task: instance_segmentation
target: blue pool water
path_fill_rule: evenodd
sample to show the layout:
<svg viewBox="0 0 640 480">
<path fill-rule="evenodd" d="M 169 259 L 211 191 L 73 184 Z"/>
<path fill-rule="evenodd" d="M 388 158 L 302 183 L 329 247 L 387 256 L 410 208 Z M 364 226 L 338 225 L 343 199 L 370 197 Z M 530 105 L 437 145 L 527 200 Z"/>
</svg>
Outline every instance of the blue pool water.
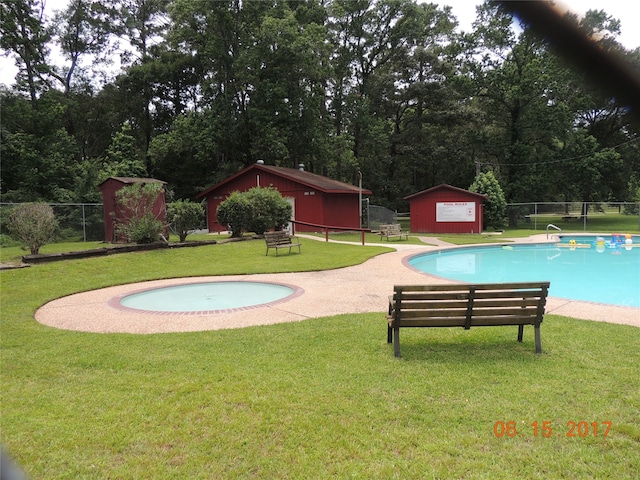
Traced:
<svg viewBox="0 0 640 480">
<path fill-rule="evenodd" d="M 119 301 L 121 305 L 130 308 L 147 311 L 168 312 L 200 312 L 242 308 L 260 305 L 280 300 L 294 294 L 294 289 L 285 285 L 257 282 L 230 281 L 226 282 L 205 282 L 157 288 L 131 294 L 124 297 Z"/>
<path fill-rule="evenodd" d="M 465 247 L 418 255 L 411 258 L 408 263 L 415 269 L 434 275 L 468 283 L 512 282 L 525 281 L 551 281 L 549 296 L 623 306 L 640 307 L 640 246 L 616 245 L 610 243 L 610 237 L 605 237 L 604 244 L 590 244 L 586 239 L 566 236 L 559 244 L 549 244 Z M 567 244 L 574 238 L 579 246 L 573 247 Z M 633 243 L 640 244 L 635 237 Z"/>
</svg>

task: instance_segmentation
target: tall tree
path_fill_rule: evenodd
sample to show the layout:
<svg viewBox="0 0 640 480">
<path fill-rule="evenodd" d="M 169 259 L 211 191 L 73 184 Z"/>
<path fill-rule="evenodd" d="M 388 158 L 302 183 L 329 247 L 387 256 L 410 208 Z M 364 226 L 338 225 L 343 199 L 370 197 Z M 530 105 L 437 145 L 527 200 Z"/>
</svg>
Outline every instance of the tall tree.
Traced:
<svg viewBox="0 0 640 480">
<path fill-rule="evenodd" d="M 128 68 L 127 74 L 119 79 L 119 84 L 127 104 L 131 109 L 131 122 L 140 130 L 144 145 L 145 153 L 148 149 L 154 132 L 153 117 L 152 113 L 153 91 L 151 73 L 147 65 L 153 61 L 154 47 L 158 45 L 167 34 L 169 23 L 168 10 L 172 0 L 112 0 L 112 9 L 118 14 L 114 19 L 113 28 L 128 47 L 123 47 L 124 53 L 120 62 Z"/>
<path fill-rule="evenodd" d="M 384 69 L 395 58 L 404 54 L 409 44 L 409 28 L 416 4 L 406 0 L 354 1 L 337 0 L 331 3 L 329 25 L 332 33 L 334 78 L 329 87 L 332 94 L 331 106 L 336 144 L 340 149 L 345 145 L 351 145 L 352 156 L 345 156 L 341 151 L 334 154 L 335 161 L 352 158 L 351 165 L 335 164 L 334 175 L 344 180 L 354 180 L 358 170 L 362 172 L 372 188 L 384 184 L 385 171 L 375 166 L 388 162 L 390 147 L 389 140 L 390 128 L 385 115 L 378 113 L 375 98 L 381 91 L 381 80 L 387 73 Z"/>
<path fill-rule="evenodd" d="M 45 24 L 44 14 L 45 0 L 14 0 L 0 3 L 0 48 L 12 53 L 16 61 L 16 65 L 19 69 L 17 77 L 17 88 L 28 93 L 34 107 L 40 93 L 50 87 L 47 74 L 51 71 L 48 62 L 49 47 L 48 43 L 51 36 L 50 30 Z"/>
<path fill-rule="evenodd" d="M 120 131 L 114 137 L 104 156 L 103 161 L 98 180 L 99 183 L 110 177 L 148 177 L 143 154 L 138 147 L 130 125 L 125 124 Z"/>
<path fill-rule="evenodd" d="M 255 39 L 255 46 L 246 57 L 249 62 L 253 87 L 250 99 L 250 127 L 255 139 L 252 145 L 253 156 L 292 167 L 302 162 L 319 169 L 327 162 L 323 139 L 328 132 L 324 111 L 325 87 L 328 71 L 322 60 L 328 55 L 325 26 L 316 22 L 312 14 L 310 22 L 306 5 L 295 5 L 298 9 L 293 10 L 288 2 L 278 2 L 263 18 Z"/>
<path fill-rule="evenodd" d="M 211 109 L 203 112 L 192 112 L 176 117 L 169 130 L 154 137 L 149 152 L 152 163 L 154 177 L 167 181 L 169 190 L 173 191 L 175 199 L 192 199 L 208 186 L 220 182 L 244 166 L 242 162 L 225 154 L 224 144 L 227 140 L 227 125 Z"/>
<path fill-rule="evenodd" d="M 41 95 L 38 99 L 36 109 L 32 108 L 31 102 L 20 95 L 7 95 L 2 98 L 2 120 L 0 151 L 2 162 L 1 191 L 3 201 L 44 201 L 65 202 L 74 201 L 77 170 L 77 149 L 74 138 L 68 134 L 63 125 L 64 106 L 61 105 L 54 90 Z"/>
<path fill-rule="evenodd" d="M 518 36 L 512 28 L 513 17 L 491 2 L 486 2 L 479 11 L 479 17 L 475 24 L 478 43 L 478 54 L 482 55 L 472 70 L 478 98 L 482 109 L 486 112 L 486 124 L 480 137 L 482 153 L 479 163 L 490 164 L 499 177 L 508 202 L 525 202 L 543 198 L 549 193 L 546 188 L 553 170 L 547 165 L 556 158 L 558 135 L 562 139 L 572 123 L 572 118 L 565 105 L 555 97 L 557 91 L 558 65 L 545 48 L 544 43 L 525 28 Z"/>
<path fill-rule="evenodd" d="M 90 0 L 71 0 L 66 9 L 57 13 L 54 17 L 54 31 L 62 53 L 67 61 L 67 65 L 53 71 L 52 75 L 62 84 L 65 96 L 69 96 L 74 79 L 82 65 L 83 57 L 89 57 L 95 73 L 97 63 L 106 61 L 107 56 L 111 53 L 108 45 L 110 32 L 108 19 L 109 11 L 101 2 Z M 85 82 L 92 83 L 92 78 L 84 78 Z"/>
<path fill-rule="evenodd" d="M 193 107 L 197 110 L 208 110 L 224 129 L 224 134 L 211 139 L 219 154 L 211 156 L 210 170 L 217 171 L 218 164 L 237 163 L 246 165 L 256 160 L 252 155 L 254 139 L 249 114 L 250 103 L 255 84 L 252 78 L 256 67 L 248 57 L 248 52 L 255 46 L 255 36 L 265 12 L 271 8 L 273 2 L 244 2 L 237 0 L 210 2 L 206 0 L 176 0 L 172 10 L 173 29 L 170 33 L 171 47 L 184 54 L 193 54 L 198 81 L 198 101 Z"/>
<path fill-rule="evenodd" d="M 463 152 L 467 144 L 464 140 L 468 127 L 468 113 L 464 103 L 465 94 L 459 81 L 461 75 L 459 61 L 457 57 L 459 40 L 453 31 L 455 23 L 448 10 L 441 11 L 434 5 L 420 4 L 411 16 L 413 33 L 409 37 L 409 48 L 392 62 L 382 78 L 387 78 L 385 92 L 374 97 L 385 99 L 387 115 L 393 123 L 393 128 L 390 160 L 387 165 L 386 176 L 394 181 L 389 185 L 396 190 L 395 197 L 404 196 L 440 183 L 468 184 L 465 178 L 472 178 L 473 168 Z"/>
</svg>

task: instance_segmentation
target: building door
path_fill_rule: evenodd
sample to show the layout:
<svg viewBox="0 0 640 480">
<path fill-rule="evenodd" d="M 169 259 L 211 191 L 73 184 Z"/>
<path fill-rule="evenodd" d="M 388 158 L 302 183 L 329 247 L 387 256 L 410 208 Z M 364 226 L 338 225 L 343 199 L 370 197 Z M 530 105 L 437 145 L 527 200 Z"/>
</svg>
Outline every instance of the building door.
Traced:
<svg viewBox="0 0 640 480">
<path fill-rule="evenodd" d="M 295 198 L 293 197 L 285 197 L 286 201 L 292 206 L 291 220 L 295 220 Z M 286 230 L 289 234 L 293 234 L 293 226 L 291 222 L 289 222 L 285 228 Z"/>
</svg>

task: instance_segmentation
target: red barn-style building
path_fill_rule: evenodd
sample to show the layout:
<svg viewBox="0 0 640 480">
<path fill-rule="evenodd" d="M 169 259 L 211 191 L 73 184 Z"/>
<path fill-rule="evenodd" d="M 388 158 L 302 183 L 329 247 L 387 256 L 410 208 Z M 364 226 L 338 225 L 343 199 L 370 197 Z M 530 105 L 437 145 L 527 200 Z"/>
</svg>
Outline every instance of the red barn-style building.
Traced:
<svg viewBox="0 0 640 480">
<path fill-rule="evenodd" d="M 121 217 L 121 213 L 116 202 L 116 192 L 124 187 L 138 183 L 146 184 L 153 183 L 159 183 L 163 185 L 162 191 L 155 203 L 153 207 L 154 216 L 164 224 L 166 224 L 166 211 L 164 186 L 167 182 L 151 178 L 121 177 L 110 177 L 99 185 L 102 194 L 103 204 L 104 226 L 104 241 L 109 243 L 128 240 L 125 238 L 118 238 L 115 226 Z"/>
<path fill-rule="evenodd" d="M 417 233 L 481 233 L 483 229 L 483 202 L 487 200 L 487 196 L 448 185 L 444 184 L 404 197 L 410 202 L 410 231 Z"/>
<path fill-rule="evenodd" d="M 244 192 L 256 186 L 276 188 L 284 198 L 293 205 L 293 220 L 321 225 L 360 229 L 360 194 L 370 195 L 371 191 L 338 181 L 300 169 L 272 166 L 256 163 L 221 182 L 208 188 L 198 195 L 197 198 L 205 198 L 207 205 L 207 224 L 210 232 L 226 231 L 228 226 L 219 224 L 216 214 L 218 205 L 234 191 Z M 317 228 L 301 225 L 295 225 L 296 231 L 317 231 Z"/>
</svg>

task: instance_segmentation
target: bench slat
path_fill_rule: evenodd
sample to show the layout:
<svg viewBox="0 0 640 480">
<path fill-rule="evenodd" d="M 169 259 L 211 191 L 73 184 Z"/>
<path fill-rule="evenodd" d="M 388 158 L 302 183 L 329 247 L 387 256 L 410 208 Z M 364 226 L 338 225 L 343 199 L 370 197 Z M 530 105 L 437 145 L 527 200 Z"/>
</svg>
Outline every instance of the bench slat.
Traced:
<svg viewBox="0 0 640 480">
<path fill-rule="evenodd" d="M 449 317 L 443 316 L 436 316 L 434 317 L 420 317 L 409 319 L 404 319 L 401 326 L 404 328 L 407 327 L 466 327 L 466 316 L 453 316 Z M 503 326 L 536 325 L 535 319 L 529 316 L 511 316 L 507 317 L 473 318 L 470 326 Z"/>
<path fill-rule="evenodd" d="M 427 284 L 421 285 L 394 285 L 394 291 L 408 292 L 433 291 L 466 291 L 468 292 L 471 285 L 467 284 L 435 284 L 431 285 Z M 497 290 L 530 289 L 536 289 L 546 284 L 548 286 L 549 282 L 510 282 L 508 283 L 496 283 L 478 284 L 472 285 L 478 290 Z"/>
<path fill-rule="evenodd" d="M 537 306 L 531 307 L 503 308 L 471 309 L 471 317 L 495 317 L 511 315 L 515 315 L 522 316 L 522 315 L 536 317 L 537 315 Z M 422 309 L 404 310 L 400 311 L 398 317 L 394 317 L 401 321 L 407 318 L 414 318 L 420 316 L 430 317 L 431 316 L 443 316 L 458 315 L 467 316 L 467 308 L 439 308 L 437 309 Z"/>
<path fill-rule="evenodd" d="M 412 299 L 395 302 L 401 306 L 401 310 L 424 309 L 459 308 L 467 308 L 468 304 L 468 300 L 444 300 L 440 301 L 428 300 L 427 301 L 421 300 L 417 301 Z M 474 309 L 485 309 L 495 307 L 520 307 L 537 306 L 540 300 L 540 297 L 529 297 L 529 298 L 499 299 L 491 300 L 493 299 L 482 300 L 473 302 Z"/>
</svg>

